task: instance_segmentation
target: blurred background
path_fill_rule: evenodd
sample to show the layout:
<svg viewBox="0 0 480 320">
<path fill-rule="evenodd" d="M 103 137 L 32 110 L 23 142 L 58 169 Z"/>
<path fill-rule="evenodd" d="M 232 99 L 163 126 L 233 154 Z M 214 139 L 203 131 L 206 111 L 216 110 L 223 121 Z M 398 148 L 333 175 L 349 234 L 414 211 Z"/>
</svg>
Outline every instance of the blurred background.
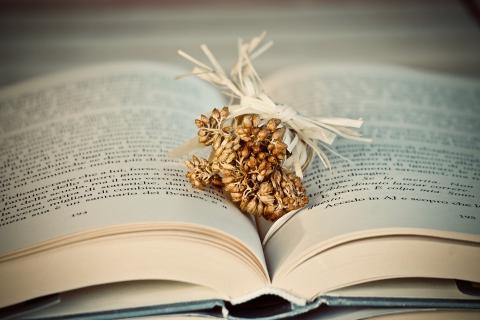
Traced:
<svg viewBox="0 0 480 320">
<path fill-rule="evenodd" d="M 124 60 L 150 60 L 189 67 L 188 63 L 175 54 L 178 47 L 196 56 L 200 56 L 199 45 L 206 42 L 222 63 L 230 67 L 236 57 L 236 38 L 241 37 L 247 39 L 266 29 L 269 38 L 275 41 L 274 47 L 257 62 L 258 68 L 263 76 L 290 65 L 313 62 L 324 63 L 348 62 L 391 63 L 456 74 L 480 79 L 480 1 L 459 0 L 429 1 L 383 1 L 379 0 L 361 1 L 192 1 L 112 1 L 49 0 L 43 1 L 0 1 L 0 87 L 34 76 L 88 64 Z"/>
</svg>

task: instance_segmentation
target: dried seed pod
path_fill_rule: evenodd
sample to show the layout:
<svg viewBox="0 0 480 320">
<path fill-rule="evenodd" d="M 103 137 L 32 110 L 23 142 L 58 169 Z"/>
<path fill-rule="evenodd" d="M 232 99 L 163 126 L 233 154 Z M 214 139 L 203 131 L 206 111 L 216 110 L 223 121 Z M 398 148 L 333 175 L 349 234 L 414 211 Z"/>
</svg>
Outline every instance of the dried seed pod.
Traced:
<svg viewBox="0 0 480 320">
<path fill-rule="evenodd" d="M 220 112 L 218 109 L 214 108 L 212 111 L 211 116 L 216 120 L 220 120 L 221 117 Z"/>
<path fill-rule="evenodd" d="M 243 193 L 239 192 L 233 192 L 229 194 L 231 195 L 230 196 L 233 202 L 238 202 L 242 201 L 243 197 Z"/>
<path fill-rule="evenodd" d="M 281 141 L 282 141 L 285 133 L 286 132 L 286 128 L 285 127 L 275 130 L 273 134 L 272 135 L 272 140 Z"/>
<path fill-rule="evenodd" d="M 272 132 L 274 131 L 281 122 L 279 119 L 273 119 L 273 118 L 267 121 L 266 128 Z"/>
<path fill-rule="evenodd" d="M 224 106 L 220 111 L 221 116 L 222 118 L 226 118 L 230 115 L 228 107 Z"/>
<path fill-rule="evenodd" d="M 231 183 L 235 181 L 235 177 L 233 176 L 224 176 L 222 179 L 223 184 L 227 184 Z"/>
<path fill-rule="evenodd" d="M 251 198 L 247 205 L 245 209 L 246 212 L 250 214 L 255 215 L 257 211 L 257 199 L 255 198 Z"/>
<path fill-rule="evenodd" d="M 242 125 L 243 127 L 247 128 L 251 128 L 253 124 L 252 121 L 252 115 L 247 115 L 243 118 Z"/>
<path fill-rule="evenodd" d="M 257 139 L 261 141 L 265 140 L 268 136 L 269 134 L 268 130 L 264 129 L 263 129 L 259 131 L 257 135 Z"/>
<path fill-rule="evenodd" d="M 211 184 L 217 187 L 222 187 L 223 185 L 223 183 L 221 177 L 218 175 L 214 175 L 213 177 L 212 175 L 210 182 L 211 180 Z"/>
<path fill-rule="evenodd" d="M 213 146 L 212 146 L 214 150 L 218 150 L 220 147 L 223 140 L 221 135 L 217 135 L 214 139 Z"/>
<path fill-rule="evenodd" d="M 231 183 L 224 185 L 224 191 L 231 193 L 236 192 L 238 192 L 238 188 L 236 183 Z"/>
</svg>

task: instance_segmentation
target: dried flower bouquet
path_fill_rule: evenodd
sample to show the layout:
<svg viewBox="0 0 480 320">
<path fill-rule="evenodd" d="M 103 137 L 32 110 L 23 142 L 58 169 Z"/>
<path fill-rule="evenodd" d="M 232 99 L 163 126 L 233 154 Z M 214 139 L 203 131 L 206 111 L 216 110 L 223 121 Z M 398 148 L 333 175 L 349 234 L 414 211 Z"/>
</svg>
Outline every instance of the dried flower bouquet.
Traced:
<svg viewBox="0 0 480 320">
<path fill-rule="evenodd" d="M 186 175 L 194 187 L 201 188 L 212 185 L 223 189 L 234 203 L 237 203 L 243 212 L 271 220 L 275 220 L 287 212 L 303 207 L 309 202 L 300 178 L 281 166 L 287 155 L 287 145 L 282 141 L 286 128 L 279 126 L 282 122 L 277 119 L 270 119 L 264 123 L 257 114 L 249 114 L 233 118 L 228 118 L 229 114 L 228 106 L 220 110 L 214 108 L 209 118 L 203 115 L 195 121 L 198 128 L 198 139 L 200 143 L 213 148 L 209 160 L 193 156 L 191 161 L 185 161 L 189 171 Z"/>
<path fill-rule="evenodd" d="M 196 65 L 191 73 L 215 85 L 231 98 L 229 105 L 219 109 L 214 108 L 209 116 L 202 115 L 194 121 L 198 129 L 198 137 L 170 153 L 177 156 L 191 151 L 197 143 L 203 146 L 211 146 L 212 150 L 208 159 L 193 156 L 186 164 L 188 170 L 187 177 L 194 187 L 203 188 L 211 186 L 221 188 L 243 212 L 274 221 L 288 212 L 304 207 L 308 201 L 301 179 L 315 153 L 326 167 L 330 166 L 327 156 L 320 146 L 328 149 L 337 135 L 353 140 L 366 141 L 355 129 L 360 127 L 364 121 L 360 119 L 305 117 L 289 106 L 274 103 L 264 92 L 261 80 L 252 65 L 252 61 L 271 46 L 271 42 L 261 46 L 265 33 L 245 43 L 239 41 L 239 58 L 228 76 L 205 44 L 200 47 L 211 63 L 210 67 L 182 51 L 178 53 Z"/>
</svg>

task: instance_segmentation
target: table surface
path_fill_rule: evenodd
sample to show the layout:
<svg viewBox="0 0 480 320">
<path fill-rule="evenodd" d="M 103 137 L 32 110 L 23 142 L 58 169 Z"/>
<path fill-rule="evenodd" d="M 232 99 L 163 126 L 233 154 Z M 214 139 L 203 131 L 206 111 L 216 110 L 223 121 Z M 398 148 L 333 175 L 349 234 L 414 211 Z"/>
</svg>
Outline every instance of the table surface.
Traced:
<svg viewBox="0 0 480 320">
<path fill-rule="evenodd" d="M 88 64 L 122 60 L 143 60 L 163 62 L 185 66 L 190 65 L 176 55 L 176 50 L 180 48 L 195 55 L 200 55 L 198 45 L 206 42 L 224 64 L 231 65 L 235 58 L 237 37 L 249 38 L 266 29 L 275 46 L 256 63 L 262 75 L 266 75 L 277 69 L 300 63 L 336 63 L 349 62 L 399 64 L 480 78 L 480 20 L 474 14 L 480 1 L 352 1 L 264 2 L 260 4 L 210 1 L 200 3 L 192 1 L 178 5 L 173 1 L 155 2 L 143 1 L 139 3 L 121 1 L 88 2 L 82 6 L 79 1 L 70 1 L 70 5 L 54 6 L 58 1 L 47 1 L 34 7 L 9 5 L 0 8 L 0 87 L 34 76 Z"/>
</svg>

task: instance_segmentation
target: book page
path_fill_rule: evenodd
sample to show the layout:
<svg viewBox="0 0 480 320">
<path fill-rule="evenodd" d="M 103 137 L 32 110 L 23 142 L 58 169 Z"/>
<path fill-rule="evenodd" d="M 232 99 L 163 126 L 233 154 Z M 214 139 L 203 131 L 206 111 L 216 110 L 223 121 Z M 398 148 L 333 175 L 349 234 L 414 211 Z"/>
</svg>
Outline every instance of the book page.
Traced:
<svg viewBox="0 0 480 320">
<path fill-rule="evenodd" d="M 193 78 L 178 80 L 173 79 L 186 71 L 162 65 L 145 63 L 97 66 L 38 79 L 3 90 L 0 95 L 0 128 L 1 132 L 0 175 L 0 256 L 56 237 L 114 225 L 160 223 L 165 222 L 194 224 L 219 230 L 240 240 L 263 262 L 263 254 L 254 223 L 225 200 L 221 193 L 210 190 L 202 191 L 193 189 L 185 178 L 186 170 L 182 160 L 166 157 L 169 150 L 196 135 L 194 120 L 199 115 L 223 104 L 221 96 L 207 84 Z"/>
<path fill-rule="evenodd" d="M 362 118 L 366 121 L 362 132 L 373 139 L 372 143 L 360 143 L 338 139 L 332 146 L 342 157 L 329 153 L 332 169 L 324 169 L 318 160 L 310 166 L 304 180 L 310 199 L 308 207 L 289 220 L 269 241 L 266 247 L 267 260 L 274 271 L 281 263 L 289 258 L 293 261 L 311 248 L 323 242 L 330 241 L 331 245 L 363 236 L 400 233 L 439 236 L 480 242 L 480 86 L 477 82 L 418 72 L 397 67 L 346 66 L 342 68 L 319 66 L 287 71 L 272 78 L 268 87 L 274 99 L 291 105 L 306 115 Z"/>
</svg>

